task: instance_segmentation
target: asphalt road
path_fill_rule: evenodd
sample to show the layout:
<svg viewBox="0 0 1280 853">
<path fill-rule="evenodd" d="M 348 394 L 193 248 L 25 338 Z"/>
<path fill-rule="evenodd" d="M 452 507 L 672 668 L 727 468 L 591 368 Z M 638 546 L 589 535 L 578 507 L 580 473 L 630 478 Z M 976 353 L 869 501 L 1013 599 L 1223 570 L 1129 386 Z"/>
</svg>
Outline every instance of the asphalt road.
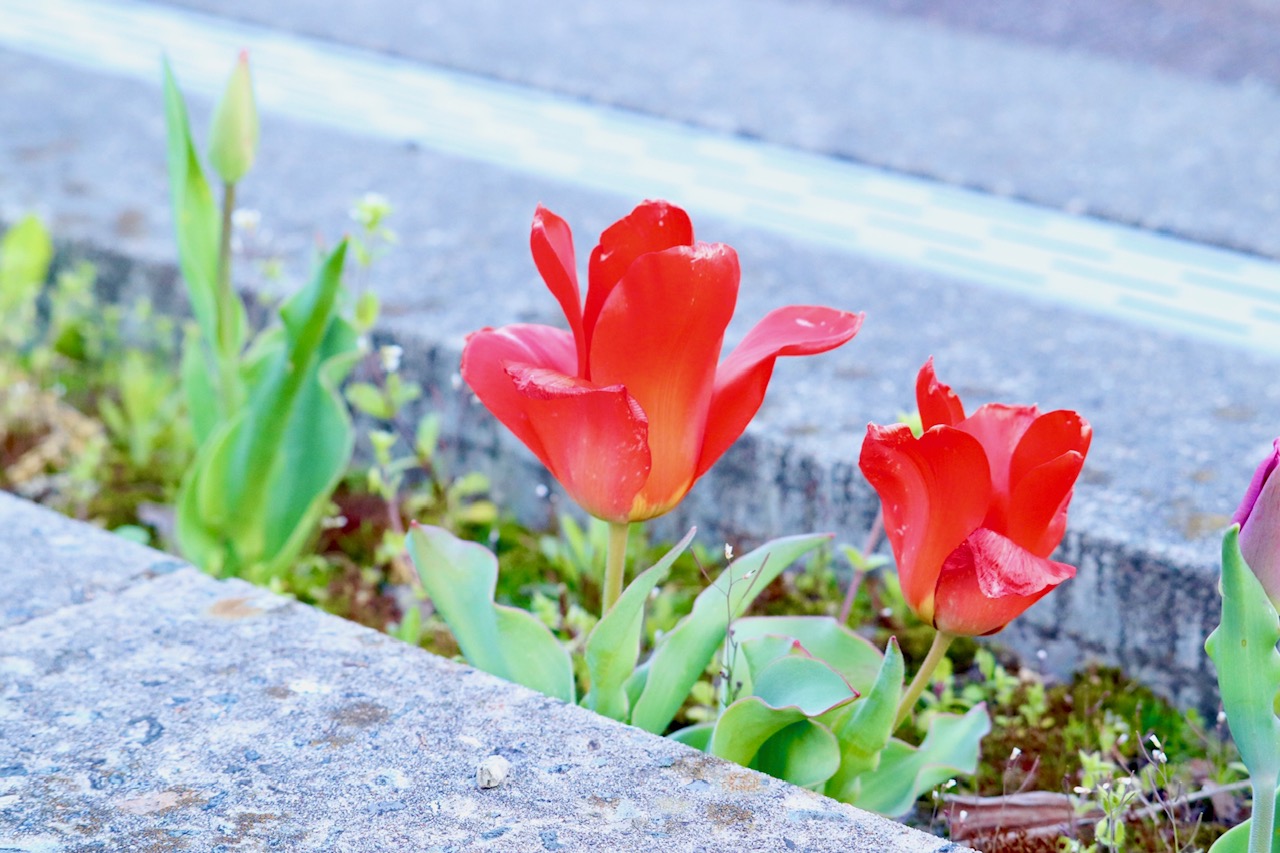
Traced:
<svg viewBox="0 0 1280 853">
<path fill-rule="evenodd" d="M 1127 61 L 1159 67 L 1222 82 L 1234 83 L 1252 79 L 1280 86 L 1280 3 L 1275 0 L 980 0 L 826 0 L 833 5 L 851 6 L 929 21 L 944 27 L 986 33 L 1050 47 L 1076 49 Z"/>
</svg>

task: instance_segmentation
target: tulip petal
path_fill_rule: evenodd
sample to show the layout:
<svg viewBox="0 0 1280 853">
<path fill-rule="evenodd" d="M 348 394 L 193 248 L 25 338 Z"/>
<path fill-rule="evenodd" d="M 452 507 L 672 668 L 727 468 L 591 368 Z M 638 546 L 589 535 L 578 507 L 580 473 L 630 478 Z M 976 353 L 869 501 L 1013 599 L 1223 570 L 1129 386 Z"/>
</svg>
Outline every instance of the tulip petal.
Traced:
<svg viewBox="0 0 1280 853">
<path fill-rule="evenodd" d="M 777 357 L 818 354 L 838 347 L 855 337 L 866 315 L 813 306 L 788 306 L 773 310 L 755 326 L 717 369 L 711 406 L 695 477 L 704 474 L 742 434 L 762 403 Z"/>
<path fill-rule="evenodd" d="M 539 204 L 534 216 L 530 239 L 531 249 L 536 268 L 551 292 L 561 306 L 572 332 L 577 351 L 578 364 L 576 374 L 585 378 L 587 361 L 587 342 L 583 330 L 582 309 L 571 230 L 564 220 Z"/>
<path fill-rule="evenodd" d="M 604 231 L 589 260 L 588 277 L 589 286 L 583 314 L 583 321 L 588 348 L 599 315 L 612 290 L 640 256 L 678 246 L 693 245 L 693 228 L 687 212 L 665 201 L 644 201 L 628 215 Z"/>
<path fill-rule="evenodd" d="M 1010 464 L 1021 437 L 1040 414 L 1035 406 L 1017 406 L 993 403 L 984 405 L 955 427 L 979 439 L 989 461 L 993 492 L 992 500 L 983 526 L 1000 531 L 1007 531 L 1011 497 Z"/>
<path fill-rule="evenodd" d="M 1003 533 L 1037 556 L 1047 557 L 1059 543 L 1065 530 L 1067 506 L 1092 438 L 1092 428 L 1077 412 L 1058 410 L 1038 417 L 1027 429 L 1019 441 L 1010 463 L 1010 501 Z"/>
<path fill-rule="evenodd" d="M 1273 603 L 1280 602 L 1280 477 L 1272 466 L 1258 487 L 1257 495 L 1252 495 L 1248 517 L 1242 526 L 1239 536 L 1241 554 L 1260 582 Z M 1264 461 L 1260 471 L 1267 467 L 1269 462 L 1274 466 L 1277 456 Z M 1280 455 L 1280 440 L 1276 441 L 1276 452 Z"/>
<path fill-rule="evenodd" d="M 1255 471 L 1254 475 L 1239 506 L 1232 517 L 1232 522 L 1244 527 L 1249 518 L 1265 484 L 1280 465 L 1280 437 L 1273 441 L 1273 450 L 1271 454 L 1264 458 Z"/>
<path fill-rule="evenodd" d="M 1092 438 L 1092 429 L 1088 422 L 1076 412 L 1068 410 L 1056 410 L 1037 417 L 1027 428 L 1013 451 L 1009 471 L 1010 489 L 1015 489 L 1020 481 L 1028 472 L 1057 458 L 1068 451 L 1076 451 L 1082 458 L 1087 454 Z"/>
<path fill-rule="evenodd" d="M 949 385 L 940 382 L 937 378 L 934 367 L 934 360 L 931 355 L 919 372 L 916 387 L 917 403 L 923 429 L 927 430 L 936 425 L 955 426 L 966 418 L 962 402 Z"/>
<path fill-rule="evenodd" d="M 534 365 L 573 375 L 576 355 L 574 341 L 570 333 L 549 326 L 530 324 L 514 324 L 499 329 L 485 328 L 468 335 L 463 351 L 461 365 L 462 377 L 489 411 L 533 452 L 544 465 L 550 466 L 548 455 L 539 437 L 529 421 L 526 398 L 516 388 L 506 369 L 508 364 L 517 363 Z"/>
<path fill-rule="evenodd" d="M 917 439 L 906 424 L 887 426 L 869 425 L 860 456 L 860 469 L 881 498 L 886 534 L 896 559 L 903 594 L 909 606 L 926 621 L 933 620 L 934 595 L 944 560 L 980 525 L 987 511 L 992 492 L 987 462 L 981 446 L 974 437 L 952 427 L 936 426 Z"/>
<path fill-rule="evenodd" d="M 628 522 L 633 501 L 649 477 L 650 465 L 647 419 L 644 412 L 623 386 L 599 387 L 570 375 L 536 366 L 511 364 L 505 370 L 525 401 L 525 410 L 531 430 L 536 434 L 546 456 L 545 464 L 574 500 L 590 514 L 609 521 Z"/>
<path fill-rule="evenodd" d="M 997 632 L 1063 581 L 1076 575 L 1074 567 L 1031 554 L 1006 537 L 986 528 L 978 528 L 946 558 L 937 582 L 933 623 L 938 630 L 956 635 L 979 636 Z"/>
<path fill-rule="evenodd" d="M 1083 466 L 1084 456 L 1079 452 L 1072 450 L 1030 471 L 1017 482 L 1012 494 L 1005 533 L 1010 539 L 1038 557 L 1048 557 L 1061 541 L 1066 529 L 1068 504 L 1072 496 L 1074 484 Z"/>
<path fill-rule="evenodd" d="M 719 244 L 700 244 L 643 255 L 634 262 L 611 293 L 597 320 L 590 353 L 592 380 L 596 385 L 624 385 L 648 416 L 652 470 L 633 517 L 637 520 L 657 516 L 673 506 L 692 486 L 712 394 L 723 335 L 736 303 L 739 275 L 737 255 L 732 248 Z"/>
</svg>

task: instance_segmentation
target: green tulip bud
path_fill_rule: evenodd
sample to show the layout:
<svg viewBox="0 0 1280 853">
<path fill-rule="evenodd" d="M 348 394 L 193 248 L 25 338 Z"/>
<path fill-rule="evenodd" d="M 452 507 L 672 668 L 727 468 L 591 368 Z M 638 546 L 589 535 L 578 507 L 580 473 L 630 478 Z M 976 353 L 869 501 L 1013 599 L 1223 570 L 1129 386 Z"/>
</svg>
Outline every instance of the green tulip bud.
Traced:
<svg viewBox="0 0 1280 853">
<path fill-rule="evenodd" d="M 209 156 L 210 163 L 226 183 L 233 184 L 238 182 L 252 166 L 258 145 L 259 127 L 250 74 L 247 51 L 242 51 L 229 79 L 225 92 L 216 109 L 210 133 Z"/>
</svg>

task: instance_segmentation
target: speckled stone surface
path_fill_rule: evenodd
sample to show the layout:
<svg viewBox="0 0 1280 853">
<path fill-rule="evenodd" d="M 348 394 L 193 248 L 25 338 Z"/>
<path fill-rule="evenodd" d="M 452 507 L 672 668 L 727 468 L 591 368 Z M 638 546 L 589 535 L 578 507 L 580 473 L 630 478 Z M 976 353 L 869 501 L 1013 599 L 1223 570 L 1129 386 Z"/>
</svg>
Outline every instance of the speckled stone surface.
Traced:
<svg viewBox="0 0 1280 853">
<path fill-rule="evenodd" d="M 66 517 L 0 491 L 0 523 L 7 532 L 0 535 L 0 629 L 117 593 L 135 583 L 172 573 L 186 566 L 183 562 L 87 525 L 68 525 Z"/>
<path fill-rule="evenodd" d="M 1095 440 L 1072 506 L 1065 557 L 1081 566 L 1080 575 L 996 638 L 1022 652 L 1030 664 L 1060 675 L 1093 659 L 1120 665 L 1180 702 L 1213 710 L 1217 683 L 1200 646 L 1217 619 L 1216 586 L 1220 531 L 1280 424 L 1278 359 L 1147 329 L 883 261 L 872 260 L 719 219 L 696 217 L 698 237 L 735 246 L 744 276 L 730 343 L 771 308 L 788 303 L 826 304 L 868 312 L 865 328 L 850 345 L 817 358 L 780 360 L 766 401 L 751 429 L 655 532 L 676 536 L 694 522 L 708 545 L 813 530 L 833 530 L 841 540 L 861 544 L 877 506 L 855 463 L 867 422 L 891 422 L 914 405 L 914 375 L 929 354 L 970 408 L 991 400 L 1080 410 L 1094 424 Z M 318 234 L 334 237 L 350 227 L 346 210 L 363 191 L 378 190 L 391 197 L 400 242 L 380 260 L 369 280 L 384 302 L 379 338 L 405 345 L 405 370 L 428 386 L 422 404 L 441 412 L 451 469 L 491 472 L 499 501 L 531 524 L 545 524 L 568 505 L 530 455 L 459 387 L 456 365 L 465 334 L 484 325 L 563 321 L 528 257 L 528 223 L 538 201 L 567 216 L 578 237 L 580 258 L 599 232 L 637 202 L 417 149 L 301 125 L 265 114 L 260 162 L 243 186 L 242 201 L 263 213 L 242 283 L 257 287 L 255 259 L 280 258 L 287 275 L 303 276 Z M 145 292 L 169 309 L 182 306 L 170 231 L 159 90 L 0 51 L 0 157 L 0 219 L 30 208 L 46 214 L 60 240 L 99 259 L 106 290 L 124 300 Z M 207 115 L 208 103 L 191 104 L 197 124 Z"/>
<path fill-rule="evenodd" d="M 0 554 L 42 555 L 48 572 L 75 573 L 89 560 L 108 573 L 120 552 L 119 577 L 125 587 L 0 629 L 0 849 L 40 853 L 94 851 L 472 851 L 710 851 L 785 850 L 941 853 L 963 848 L 515 686 L 238 581 L 218 582 L 188 567 L 154 579 L 131 574 L 125 549 L 113 550 L 107 536 L 67 520 L 56 523 L 7 499 L 0 508 Z M 509 776 L 495 789 L 477 786 L 477 766 L 493 754 L 510 762 Z M 6 596 L 22 598 L 25 591 L 7 587 L 11 568 L 2 575 Z"/>
</svg>

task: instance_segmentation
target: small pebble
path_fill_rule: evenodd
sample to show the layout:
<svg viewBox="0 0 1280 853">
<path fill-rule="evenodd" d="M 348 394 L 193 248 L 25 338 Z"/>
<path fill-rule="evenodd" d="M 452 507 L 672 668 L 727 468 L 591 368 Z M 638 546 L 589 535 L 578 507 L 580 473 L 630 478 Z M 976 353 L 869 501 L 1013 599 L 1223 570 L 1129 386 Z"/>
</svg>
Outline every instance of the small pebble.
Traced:
<svg viewBox="0 0 1280 853">
<path fill-rule="evenodd" d="M 502 756 L 496 755 L 490 755 L 481 761 L 477 768 L 476 779 L 478 787 L 482 789 L 488 789 L 497 787 L 504 783 L 508 776 L 511 768 L 510 762 Z"/>
</svg>

